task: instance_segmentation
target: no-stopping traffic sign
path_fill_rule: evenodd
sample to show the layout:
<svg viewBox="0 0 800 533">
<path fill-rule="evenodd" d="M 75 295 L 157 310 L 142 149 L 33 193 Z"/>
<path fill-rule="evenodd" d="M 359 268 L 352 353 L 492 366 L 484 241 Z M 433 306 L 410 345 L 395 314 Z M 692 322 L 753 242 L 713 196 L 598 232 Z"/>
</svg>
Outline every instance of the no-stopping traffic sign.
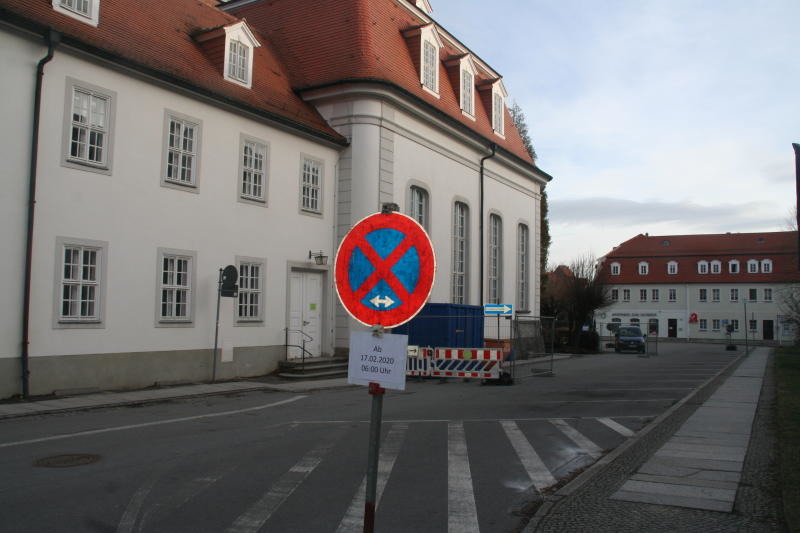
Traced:
<svg viewBox="0 0 800 533">
<path fill-rule="evenodd" d="M 335 284 L 340 301 L 351 316 L 363 324 L 371 326 L 377 325 L 389 328 L 405 323 L 418 313 L 431 293 L 435 272 L 435 256 L 431 242 L 425 230 L 411 217 L 396 212 L 373 214 L 359 221 L 342 240 L 335 259 Z"/>
</svg>

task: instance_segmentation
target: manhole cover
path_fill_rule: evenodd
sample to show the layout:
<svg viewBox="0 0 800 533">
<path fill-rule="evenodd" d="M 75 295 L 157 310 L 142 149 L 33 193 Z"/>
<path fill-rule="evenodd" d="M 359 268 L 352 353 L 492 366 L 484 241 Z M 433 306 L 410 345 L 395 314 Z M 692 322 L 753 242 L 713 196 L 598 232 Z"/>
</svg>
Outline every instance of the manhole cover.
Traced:
<svg viewBox="0 0 800 533">
<path fill-rule="evenodd" d="M 33 466 L 40 467 L 61 468 L 79 466 L 91 464 L 99 461 L 101 457 L 95 454 L 63 454 L 65 455 L 60 455 L 42 458 L 35 461 Z"/>
</svg>

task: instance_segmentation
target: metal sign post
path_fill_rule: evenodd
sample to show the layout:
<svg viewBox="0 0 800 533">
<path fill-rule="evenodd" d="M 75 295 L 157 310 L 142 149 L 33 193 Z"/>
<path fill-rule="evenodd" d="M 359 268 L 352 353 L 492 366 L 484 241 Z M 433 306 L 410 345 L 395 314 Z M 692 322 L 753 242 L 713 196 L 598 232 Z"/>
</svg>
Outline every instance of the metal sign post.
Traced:
<svg viewBox="0 0 800 533">
<path fill-rule="evenodd" d="M 410 217 L 395 212 L 398 207 L 394 204 L 385 204 L 382 211 L 362 219 L 345 235 L 336 254 L 334 270 L 336 291 L 340 301 L 349 314 L 358 321 L 373 328 L 372 332 L 364 331 L 351 331 L 348 370 L 348 383 L 367 385 L 372 399 L 363 532 L 373 533 L 375 524 L 377 482 L 383 397 L 387 388 L 405 390 L 405 385 L 408 336 L 385 334 L 383 329 L 401 325 L 414 317 L 423 306 L 431 292 L 435 273 L 435 254 L 429 237 L 422 226 Z"/>
<path fill-rule="evenodd" d="M 218 341 L 219 325 L 220 305 L 221 297 L 238 297 L 238 286 L 235 284 L 238 279 L 238 272 L 235 266 L 229 265 L 223 269 L 219 268 L 218 289 L 218 296 L 216 310 L 216 319 L 214 348 L 212 354 L 212 382 L 215 382 L 216 378 L 217 357 Z"/>
</svg>

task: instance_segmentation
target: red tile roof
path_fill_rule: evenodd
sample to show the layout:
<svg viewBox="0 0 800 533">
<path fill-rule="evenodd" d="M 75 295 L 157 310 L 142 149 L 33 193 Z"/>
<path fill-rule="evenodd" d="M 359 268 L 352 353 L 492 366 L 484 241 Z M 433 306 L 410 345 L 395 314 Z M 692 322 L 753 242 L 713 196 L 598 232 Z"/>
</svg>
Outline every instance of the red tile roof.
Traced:
<svg viewBox="0 0 800 533">
<path fill-rule="evenodd" d="M 655 236 L 640 234 L 616 247 L 602 259 L 601 277 L 608 283 L 615 284 L 724 283 L 775 283 L 800 282 L 800 272 L 798 268 L 798 234 L 793 231 L 780 232 Z M 772 273 L 747 273 L 747 261 L 752 259 L 759 260 L 770 259 L 772 263 Z M 709 261 L 717 260 L 722 263 L 721 274 L 699 274 L 697 264 L 701 260 Z M 670 260 L 678 262 L 678 273 L 674 275 L 667 274 L 667 264 Z M 740 263 L 738 274 L 729 273 L 728 262 L 735 259 Z M 648 275 L 638 274 L 638 264 L 643 261 L 648 263 Z M 611 276 L 610 263 L 620 263 L 620 274 Z"/>
<path fill-rule="evenodd" d="M 255 48 L 252 90 L 224 80 L 218 64 L 204 54 L 202 46 L 192 37 L 204 31 L 238 22 L 238 18 L 219 9 L 213 0 L 174 0 L 150 2 L 134 2 L 130 0 L 101 0 L 99 25 L 94 27 L 55 11 L 50 0 L 0 0 L 0 18 L 42 33 L 47 26 L 63 33 L 63 43 L 104 57 L 214 98 L 339 144 L 346 144 L 346 140 L 329 126 L 314 107 L 304 102 L 293 90 L 285 67 L 270 46 Z M 256 34 L 258 40 L 264 43 L 263 37 Z"/>
<path fill-rule="evenodd" d="M 397 0 L 305 0 L 300 4 L 295 0 L 257 0 L 252 2 L 232 3 L 227 9 L 247 20 L 268 38 L 286 65 L 290 65 L 291 84 L 300 91 L 349 81 L 371 81 L 394 85 L 481 136 L 488 142 L 492 142 L 529 164 L 534 165 L 507 110 L 505 114 L 505 139 L 493 134 L 490 108 L 486 106 L 475 89 L 475 121 L 464 116 L 460 108 L 458 84 L 451 84 L 444 62 L 465 52 L 446 39 L 440 52 L 439 73 L 439 99 L 422 88 L 415 54 L 420 52 L 410 49 L 409 39 L 403 35 L 408 30 L 429 24 L 420 10 L 408 10 Z M 499 78 L 495 74 L 479 66 L 475 81 L 476 85 Z"/>
</svg>

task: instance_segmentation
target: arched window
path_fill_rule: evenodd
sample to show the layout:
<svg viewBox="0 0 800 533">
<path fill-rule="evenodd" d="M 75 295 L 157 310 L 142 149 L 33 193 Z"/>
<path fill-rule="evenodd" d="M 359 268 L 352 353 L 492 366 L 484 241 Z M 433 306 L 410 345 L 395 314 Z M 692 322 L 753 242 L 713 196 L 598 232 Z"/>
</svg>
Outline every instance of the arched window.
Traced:
<svg viewBox="0 0 800 533">
<path fill-rule="evenodd" d="M 466 304 L 468 299 L 467 273 L 469 261 L 469 210 L 467 205 L 462 202 L 455 202 L 453 211 L 452 246 L 453 257 L 452 258 L 451 297 L 452 303 L 459 304 Z"/>
<path fill-rule="evenodd" d="M 523 311 L 530 310 L 529 299 L 530 259 L 529 255 L 529 233 L 528 226 L 524 224 L 519 224 L 518 229 L 517 261 L 518 266 L 517 302 L 518 310 Z"/>
<path fill-rule="evenodd" d="M 427 230 L 429 229 L 428 225 L 429 215 L 429 201 L 428 192 L 420 186 L 410 186 L 410 193 L 409 216 L 414 219 Z"/>
<path fill-rule="evenodd" d="M 500 303 L 502 292 L 502 274 L 503 270 L 502 259 L 502 221 L 499 215 L 491 214 L 489 220 L 488 249 L 488 286 L 487 303 L 497 304 Z"/>
</svg>

